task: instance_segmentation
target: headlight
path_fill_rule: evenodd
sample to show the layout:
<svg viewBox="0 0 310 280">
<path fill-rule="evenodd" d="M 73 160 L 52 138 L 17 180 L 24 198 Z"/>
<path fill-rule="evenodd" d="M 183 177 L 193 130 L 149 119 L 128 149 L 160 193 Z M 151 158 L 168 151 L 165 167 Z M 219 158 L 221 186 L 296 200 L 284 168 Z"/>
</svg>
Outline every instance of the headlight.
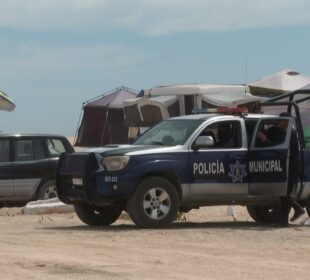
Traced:
<svg viewBox="0 0 310 280">
<path fill-rule="evenodd" d="M 122 169 L 126 167 L 129 161 L 130 156 L 113 156 L 109 157 L 104 157 L 101 162 L 102 165 L 109 171 L 117 171 Z"/>
</svg>

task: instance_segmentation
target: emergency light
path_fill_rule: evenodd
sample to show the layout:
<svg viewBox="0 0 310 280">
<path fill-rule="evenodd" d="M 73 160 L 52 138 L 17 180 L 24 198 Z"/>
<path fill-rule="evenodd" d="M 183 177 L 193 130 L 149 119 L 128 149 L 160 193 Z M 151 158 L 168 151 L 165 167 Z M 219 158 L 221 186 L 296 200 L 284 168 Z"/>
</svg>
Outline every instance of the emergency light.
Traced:
<svg viewBox="0 0 310 280">
<path fill-rule="evenodd" d="M 207 109 L 208 108 L 203 108 L 201 109 L 197 108 L 192 111 L 193 114 L 210 113 L 219 113 L 236 114 L 247 114 L 248 112 L 248 108 L 244 107 L 219 107 L 215 108 L 211 108 Z"/>
</svg>

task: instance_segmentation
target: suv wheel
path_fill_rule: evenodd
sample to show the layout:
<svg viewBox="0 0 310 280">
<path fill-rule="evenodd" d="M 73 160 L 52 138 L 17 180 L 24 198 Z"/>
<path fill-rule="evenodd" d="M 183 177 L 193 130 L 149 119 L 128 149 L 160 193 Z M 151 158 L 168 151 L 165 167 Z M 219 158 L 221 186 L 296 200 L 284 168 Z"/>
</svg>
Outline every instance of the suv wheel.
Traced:
<svg viewBox="0 0 310 280">
<path fill-rule="evenodd" d="M 116 205 L 100 207 L 92 206 L 88 204 L 75 204 L 74 207 L 76 213 L 80 220 L 86 224 L 92 226 L 105 225 L 109 225 L 113 223 L 118 219 L 122 212 L 122 208 L 120 205 Z"/>
<path fill-rule="evenodd" d="M 281 223 L 283 218 L 283 215 L 281 206 L 247 206 L 247 210 L 252 219 L 257 222 L 262 223 Z"/>
<path fill-rule="evenodd" d="M 177 215 L 179 207 L 179 197 L 175 186 L 167 179 L 160 177 L 150 177 L 143 180 L 138 186 L 134 194 L 129 199 L 127 203 L 127 207 L 130 217 L 137 226 L 147 228 L 162 228 L 167 226 L 173 222 Z"/>
<path fill-rule="evenodd" d="M 57 197 L 56 182 L 52 180 L 53 181 L 48 181 L 42 184 L 39 189 L 38 195 L 38 199 L 43 200 L 55 198 Z"/>
</svg>

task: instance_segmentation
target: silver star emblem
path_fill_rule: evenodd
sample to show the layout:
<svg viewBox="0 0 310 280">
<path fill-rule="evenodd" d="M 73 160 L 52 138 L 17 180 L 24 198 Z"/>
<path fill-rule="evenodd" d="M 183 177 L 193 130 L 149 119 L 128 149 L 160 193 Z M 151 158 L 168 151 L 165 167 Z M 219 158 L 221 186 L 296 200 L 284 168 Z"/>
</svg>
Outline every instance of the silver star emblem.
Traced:
<svg viewBox="0 0 310 280">
<path fill-rule="evenodd" d="M 231 169 L 228 175 L 233 178 L 232 179 L 233 183 L 238 182 L 236 181 L 242 182 L 244 176 L 245 177 L 247 175 L 246 170 L 246 165 L 244 164 L 240 164 L 237 160 L 235 164 L 230 164 L 230 169 Z"/>
</svg>

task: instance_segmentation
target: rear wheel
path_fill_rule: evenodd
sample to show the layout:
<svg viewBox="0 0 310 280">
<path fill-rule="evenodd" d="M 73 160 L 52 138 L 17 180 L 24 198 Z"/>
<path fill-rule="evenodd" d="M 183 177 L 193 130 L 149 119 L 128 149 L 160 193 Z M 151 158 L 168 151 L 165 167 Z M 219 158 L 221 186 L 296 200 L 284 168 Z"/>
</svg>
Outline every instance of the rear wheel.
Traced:
<svg viewBox="0 0 310 280">
<path fill-rule="evenodd" d="M 153 176 L 145 179 L 140 183 L 135 192 L 128 201 L 127 207 L 130 217 L 137 226 L 145 228 L 162 228 L 167 226 L 173 222 L 177 215 L 179 207 L 179 199 L 177 191 L 174 185 L 168 180 L 164 178 Z"/>
<path fill-rule="evenodd" d="M 247 210 L 252 219 L 257 222 L 262 223 L 281 223 L 283 220 L 283 212 L 281 206 L 247 206 Z"/>
<path fill-rule="evenodd" d="M 76 213 L 80 220 L 86 224 L 92 226 L 105 225 L 109 225 L 115 222 L 119 217 L 121 215 L 122 209 L 119 205 L 116 205 L 100 207 L 92 206 L 88 204 L 75 204 L 74 207 Z"/>
<path fill-rule="evenodd" d="M 58 197 L 57 196 L 56 184 L 54 180 L 49 180 L 51 181 L 47 181 L 40 186 L 38 194 L 38 199 L 43 200 L 50 199 Z"/>
</svg>

